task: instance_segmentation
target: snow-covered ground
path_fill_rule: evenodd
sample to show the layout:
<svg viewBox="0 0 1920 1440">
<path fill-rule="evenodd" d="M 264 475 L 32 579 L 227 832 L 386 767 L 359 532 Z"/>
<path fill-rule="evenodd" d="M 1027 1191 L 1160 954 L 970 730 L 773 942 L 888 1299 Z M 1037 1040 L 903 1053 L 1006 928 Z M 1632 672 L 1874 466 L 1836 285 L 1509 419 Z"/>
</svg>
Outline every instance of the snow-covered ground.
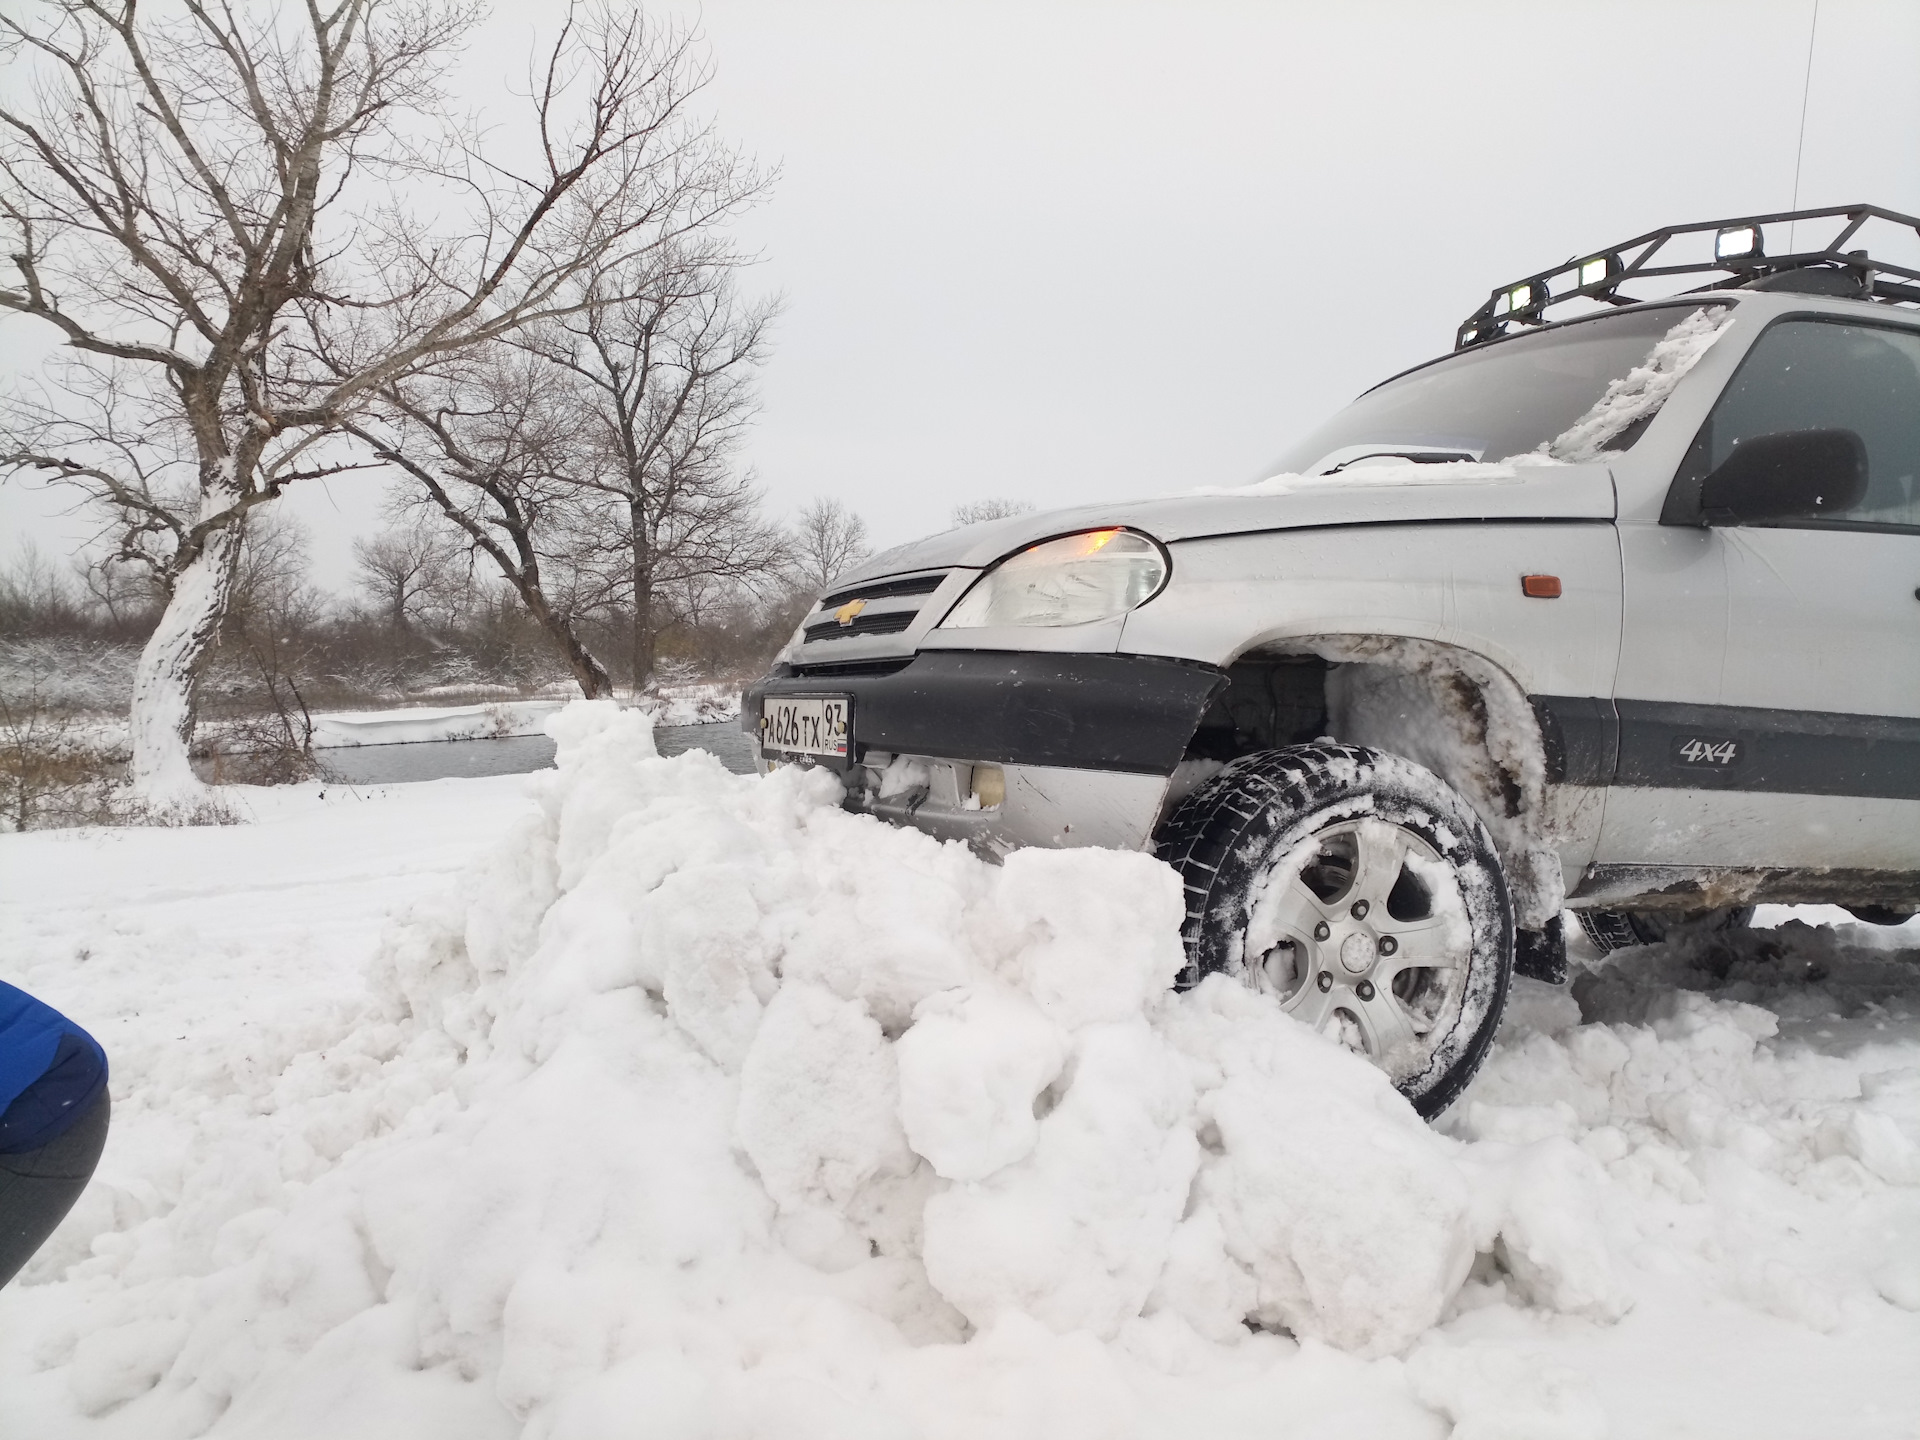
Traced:
<svg viewBox="0 0 1920 1440">
<path fill-rule="evenodd" d="M 605 1437 L 1183 1436 L 1911 1436 L 1920 1430 L 1920 933 L 1771 915 L 1778 928 L 1628 952 L 1563 991 L 1522 982 L 1496 1055 L 1438 1130 L 1421 1125 L 1372 1069 L 1224 980 L 1174 997 L 1179 899 L 1172 872 L 1136 854 L 1024 851 L 1003 866 L 839 810 L 826 775 L 731 776 L 706 754 L 649 759 L 644 716 L 602 704 L 558 716 L 558 771 L 350 792 L 309 786 L 243 793 L 256 823 L 223 829 L 53 832 L 0 836 L 0 971 L 91 1025 L 113 1057 L 114 1128 L 98 1178 L 62 1231 L 0 1300 L 0 1436 L 599 1440 Z"/>
</svg>

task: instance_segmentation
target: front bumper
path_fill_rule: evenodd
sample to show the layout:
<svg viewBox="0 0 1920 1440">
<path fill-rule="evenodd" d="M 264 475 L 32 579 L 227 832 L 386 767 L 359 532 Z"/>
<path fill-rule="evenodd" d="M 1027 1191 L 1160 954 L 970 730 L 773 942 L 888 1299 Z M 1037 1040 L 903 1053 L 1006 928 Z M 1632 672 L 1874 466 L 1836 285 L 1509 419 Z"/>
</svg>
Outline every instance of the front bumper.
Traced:
<svg viewBox="0 0 1920 1440">
<path fill-rule="evenodd" d="M 1226 680 L 1215 667 L 1162 657 L 933 650 L 883 668 L 813 667 L 802 673 L 778 670 L 748 690 L 742 708 L 742 726 L 757 739 L 763 699 L 769 695 L 838 693 L 852 697 L 848 806 L 994 853 L 1025 845 L 1142 848 L 1149 842 L 1172 776 L 1208 704 Z M 976 785 L 974 770 L 994 766 L 1002 775 L 1000 786 Z M 997 803 L 980 803 L 996 787 L 1003 792 Z"/>
</svg>

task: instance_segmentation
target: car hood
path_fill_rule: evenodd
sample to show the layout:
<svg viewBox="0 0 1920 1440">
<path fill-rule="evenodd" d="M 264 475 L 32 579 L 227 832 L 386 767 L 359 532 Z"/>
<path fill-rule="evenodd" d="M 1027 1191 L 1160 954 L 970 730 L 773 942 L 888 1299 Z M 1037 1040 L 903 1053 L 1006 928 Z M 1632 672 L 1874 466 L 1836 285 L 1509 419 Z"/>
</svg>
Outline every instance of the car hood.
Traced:
<svg viewBox="0 0 1920 1440">
<path fill-rule="evenodd" d="M 836 580 L 836 587 L 889 575 L 938 567 L 985 567 L 1007 553 L 1046 538 L 1083 529 L 1120 525 L 1135 528 L 1168 543 L 1219 535 L 1335 525 L 1487 520 L 1609 520 L 1615 517 L 1615 494 L 1609 469 L 1601 464 L 1563 464 L 1530 457 L 1503 463 L 1404 464 L 1358 467 L 1329 476 L 1282 476 L 1250 486 L 1036 512 L 950 530 L 878 553 Z"/>
</svg>

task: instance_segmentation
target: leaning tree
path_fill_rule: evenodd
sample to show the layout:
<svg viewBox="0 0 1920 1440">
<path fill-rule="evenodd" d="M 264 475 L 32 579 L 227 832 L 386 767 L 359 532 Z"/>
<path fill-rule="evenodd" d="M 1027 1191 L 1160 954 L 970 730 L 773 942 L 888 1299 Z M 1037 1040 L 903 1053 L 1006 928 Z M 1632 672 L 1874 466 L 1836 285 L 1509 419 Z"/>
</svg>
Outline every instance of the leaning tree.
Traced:
<svg viewBox="0 0 1920 1440">
<path fill-rule="evenodd" d="M 574 312 L 613 275 L 650 273 L 639 260 L 730 215 L 762 183 L 692 110 L 708 73 L 690 36 L 616 5 L 570 12 L 531 68 L 526 126 L 485 136 L 452 113 L 447 65 L 479 12 L 458 0 L 308 0 L 302 5 L 179 0 L 152 11 L 133 0 L 40 0 L 0 13 L 0 55 L 14 79 L 0 112 L 0 220 L 12 273 L 0 287 L 0 308 L 54 325 L 68 348 L 35 395 L 14 396 L 0 425 L 0 463 L 81 485 L 117 518 L 120 554 L 150 565 L 168 600 L 137 667 L 132 713 L 133 787 L 153 804 L 190 803 L 199 788 L 187 763 L 198 678 L 227 607 L 247 513 L 296 484 L 367 462 L 347 450 L 339 431 L 381 387 L 434 362 Z"/>
<path fill-rule="evenodd" d="M 766 354 L 776 301 L 742 302 L 733 283 L 738 258 L 711 244 L 679 246 L 588 282 L 573 313 L 524 330 L 515 343 L 566 377 L 582 443 L 579 462 L 561 477 L 572 486 L 573 560 L 597 585 L 600 608 L 626 612 L 630 673 L 636 691 L 652 681 L 659 638 L 689 595 L 764 582 L 779 571 L 783 538 L 761 516 L 759 489 L 735 461 L 758 406 L 755 375 Z"/>
<path fill-rule="evenodd" d="M 566 537 L 578 530 L 578 489 L 568 477 L 587 468 L 577 385 L 570 375 L 523 351 L 497 343 L 426 368 L 382 389 L 373 411 L 347 424 L 372 454 L 404 473 L 419 487 L 402 492 L 401 510 L 412 515 L 415 535 L 432 536 L 437 521 L 450 522 L 464 538 L 470 555 L 490 560 L 559 654 L 587 699 L 612 695 L 613 681 L 580 633 L 577 573 Z"/>
</svg>

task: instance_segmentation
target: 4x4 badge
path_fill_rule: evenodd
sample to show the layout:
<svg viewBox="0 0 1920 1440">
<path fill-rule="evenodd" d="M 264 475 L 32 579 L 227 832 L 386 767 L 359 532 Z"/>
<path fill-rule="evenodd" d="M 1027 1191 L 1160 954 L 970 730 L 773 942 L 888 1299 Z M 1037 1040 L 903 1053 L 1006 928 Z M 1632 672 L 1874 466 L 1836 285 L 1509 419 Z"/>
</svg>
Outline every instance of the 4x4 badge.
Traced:
<svg viewBox="0 0 1920 1440">
<path fill-rule="evenodd" d="M 1686 737 L 1675 742 L 1673 753 L 1675 761 L 1684 765 L 1724 768 L 1734 765 L 1740 758 L 1740 743 L 1734 739 L 1716 739 L 1697 737 Z"/>
</svg>

